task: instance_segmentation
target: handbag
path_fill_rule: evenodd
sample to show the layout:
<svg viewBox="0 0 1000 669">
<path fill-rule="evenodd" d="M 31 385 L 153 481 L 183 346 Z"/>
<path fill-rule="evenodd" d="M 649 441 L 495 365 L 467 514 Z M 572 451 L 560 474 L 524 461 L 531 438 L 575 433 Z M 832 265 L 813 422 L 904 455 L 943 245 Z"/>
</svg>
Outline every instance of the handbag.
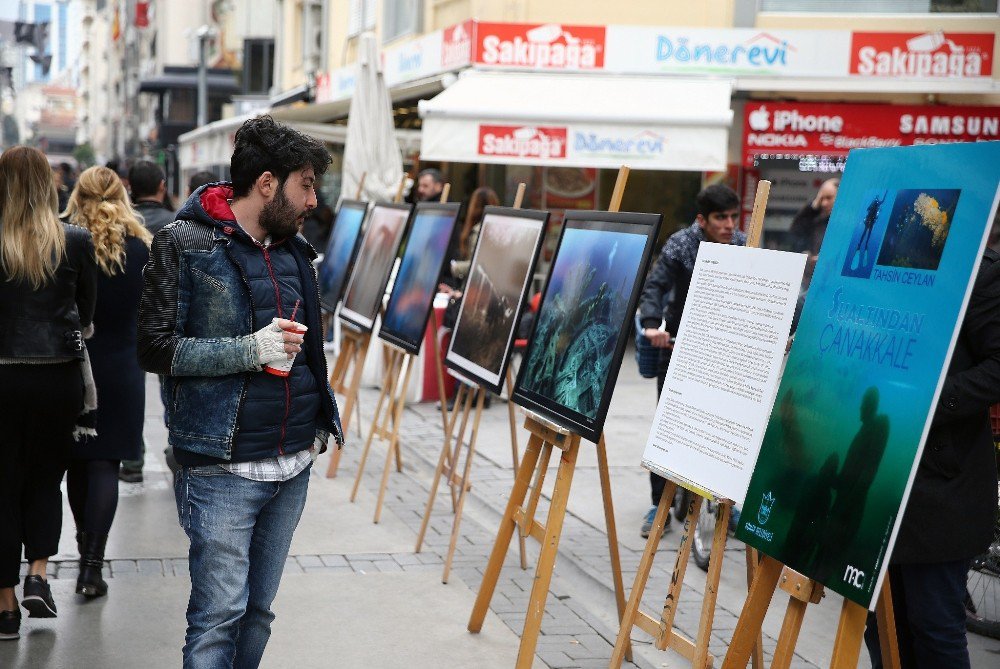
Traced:
<svg viewBox="0 0 1000 669">
<path fill-rule="evenodd" d="M 638 312 L 634 318 L 635 328 L 635 356 L 640 375 L 644 378 L 656 378 L 662 374 L 665 374 L 669 363 L 669 350 L 655 347 L 643 333 L 643 329 Z"/>
</svg>

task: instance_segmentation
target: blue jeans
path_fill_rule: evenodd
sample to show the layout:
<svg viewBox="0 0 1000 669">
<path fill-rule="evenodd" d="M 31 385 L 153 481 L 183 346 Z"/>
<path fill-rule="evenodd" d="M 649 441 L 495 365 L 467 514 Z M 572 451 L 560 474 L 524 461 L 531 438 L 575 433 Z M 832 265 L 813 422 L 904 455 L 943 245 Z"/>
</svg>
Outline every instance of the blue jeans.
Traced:
<svg viewBox="0 0 1000 669">
<path fill-rule="evenodd" d="M 971 560 L 959 560 L 953 562 L 918 564 L 892 564 L 888 571 L 891 587 L 901 669 L 970 669 L 970 660 L 967 646 L 965 609 L 966 581 Z M 873 669 L 883 669 L 875 614 L 869 612 L 865 639 L 872 661 Z"/>
<path fill-rule="evenodd" d="M 183 653 L 183 666 L 187 669 L 245 668 L 258 667 L 270 634 L 270 625 L 274 618 L 270 606 L 276 595 L 294 531 L 300 519 L 307 496 L 310 467 L 286 482 L 257 482 L 231 474 L 218 467 L 184 467 L 175 478 L 175 492 L 180 523 L 190 540 L 189 561 L 191 592 L 187 613 L 187 631 Z"/>
</svg>

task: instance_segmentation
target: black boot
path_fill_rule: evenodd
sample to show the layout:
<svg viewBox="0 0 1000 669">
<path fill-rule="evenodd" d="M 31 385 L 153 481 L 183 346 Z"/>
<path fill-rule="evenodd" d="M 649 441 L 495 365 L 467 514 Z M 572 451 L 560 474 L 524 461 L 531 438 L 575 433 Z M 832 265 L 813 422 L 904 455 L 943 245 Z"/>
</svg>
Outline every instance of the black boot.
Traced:
<svg viewBox="0 0 1000 669">
<path fill-rule="evenodd" d="M 106 595 L 108 586 L 102 577 L 102 570 L 104 562 L 104 554 L 108 535 L 101 535 L 84 532 L 81 535 L 81 555 L 79 563 L 80 569 L 77 581 L 76 592 L 90 598 Z"/>
</svg>

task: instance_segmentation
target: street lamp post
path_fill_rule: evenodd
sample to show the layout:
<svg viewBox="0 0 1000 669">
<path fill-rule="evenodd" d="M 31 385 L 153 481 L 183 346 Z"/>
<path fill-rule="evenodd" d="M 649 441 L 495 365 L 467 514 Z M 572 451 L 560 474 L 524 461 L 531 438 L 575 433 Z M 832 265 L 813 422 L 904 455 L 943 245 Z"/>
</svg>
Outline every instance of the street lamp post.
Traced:
<svg viewBox="0 0 1000 669">
<path fill-rule="evenodd" d="M 197 85 L 197 124 L 200 128 L 208 123 L 207 84 L 207 69 L 208 47 L 209 43 L 217 34 L 214 27 L 207 25 L 201 25 L 195 34 L 198 40 L 199 58 Z"/>
</svg>

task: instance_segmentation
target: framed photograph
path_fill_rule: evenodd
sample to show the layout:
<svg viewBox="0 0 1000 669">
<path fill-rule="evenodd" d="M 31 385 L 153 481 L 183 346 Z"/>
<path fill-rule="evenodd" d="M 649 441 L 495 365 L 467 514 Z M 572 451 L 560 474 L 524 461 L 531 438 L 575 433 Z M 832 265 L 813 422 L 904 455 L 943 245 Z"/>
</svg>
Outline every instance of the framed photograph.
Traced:
<svg viewBox="0 0 1000 669">
<path fill-rule="evenodd" d="M 418 354 L 441 276 L 460 207 L 460 203 L 419 203 L 416 207 L 407 241 L 378 335 L 382 339 L 414 355 Z"/>
<path fill-rule="evenodd" d="M 372 210 L 364 237 L 346 289 L 340 314 L 341 321 L 365 332 L 371 332 L 380 307 L 387 283 L 411 214 L 412 206 L 408 204 L 377 203 Z"/>
<path fill-rule="evenodd" d="M 368 206 L 367 202 L 352 200 L 343 200 L 336 216 L 318 273 L 320 291 L 321 307 L 328 312 L 334 312 L 343 295 L 345 284 L 357 255 L 361 240 L 361 233 Z"/>
<path fill-rule="evenodd" d="M 445 361 L 446 365 L 464 379 L 470 379 L 497 395 L 501 392 L 518 325 L 526 302 L 549 216 L 549 212 L 495 207 L 486 207 L 477 244 L 472 258 L 461 304 Z"/>
<path fill-rule="evenodd" d="M 513 396 L 514 402 L 594 442 L 598 440 L 602 431 L 642 285 L 662 218 L 661 214 L 647 214 L 568 211 L 543 294 L 525 356 L 520 368 Z"/>
</svg>

